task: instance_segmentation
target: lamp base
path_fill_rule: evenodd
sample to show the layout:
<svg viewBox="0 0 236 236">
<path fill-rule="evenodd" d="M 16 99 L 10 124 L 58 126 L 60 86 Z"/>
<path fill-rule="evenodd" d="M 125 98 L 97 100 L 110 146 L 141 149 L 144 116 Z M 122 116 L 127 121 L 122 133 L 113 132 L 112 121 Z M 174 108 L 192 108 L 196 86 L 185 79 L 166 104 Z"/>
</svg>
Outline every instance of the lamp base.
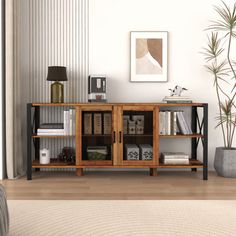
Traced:
<svg viewBox="0 0 236 236">
<path fill-rule="evenodd" d="M 64 103 L 64 85 L 61 83 L 57 81 L 55 81 L 55 82 L 51 84 L 51 103 Z"/>
</svg>

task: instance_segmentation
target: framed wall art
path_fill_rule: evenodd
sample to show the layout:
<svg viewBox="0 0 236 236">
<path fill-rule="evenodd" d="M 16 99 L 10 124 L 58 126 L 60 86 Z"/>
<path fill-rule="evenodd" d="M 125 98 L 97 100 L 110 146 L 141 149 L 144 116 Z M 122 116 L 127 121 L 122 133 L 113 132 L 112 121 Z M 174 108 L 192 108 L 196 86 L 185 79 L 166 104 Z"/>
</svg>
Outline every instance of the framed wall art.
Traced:
<svg viewBox="0 0 236 236">
<path fill-rule="evenodd" d="M 168 32 L 155 32 L 131 32 L 131 82 L 167 82 L 167 55 L 168 51 L 167 47 L 168 41 Z"/>
</svg>

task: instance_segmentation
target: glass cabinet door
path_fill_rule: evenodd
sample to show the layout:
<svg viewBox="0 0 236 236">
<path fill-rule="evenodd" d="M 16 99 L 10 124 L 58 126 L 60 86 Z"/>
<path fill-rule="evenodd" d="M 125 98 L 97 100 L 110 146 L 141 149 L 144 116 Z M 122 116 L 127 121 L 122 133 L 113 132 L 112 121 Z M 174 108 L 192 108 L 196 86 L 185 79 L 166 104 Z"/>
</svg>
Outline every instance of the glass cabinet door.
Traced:
<svg viewBox="0 0 236 236">
<path fill-rule="evenodd" d="M 80 120 L 79 124 L 80 128 L 79 132 L 81 133 L 80 142 L 79 154 L 80 158 L 80 165 L 89 165 L 93 166 L 100 165 L 112 165 L 113 161 L 113 143 L 115 142 L 114 138 L 113 125 L 113 114 L 111 106 L 96 106 L 96 108 L 91 107 L 87 106 L 86 108 L 81 107 L 80 114 Z"/>
<path fill-rule="evenodd" d="M 157 114 L 155 106 L 123 106 L 121 109 L 119 133 L 119 141 L 120 145 L 119 150 L 119 157 L 120 155 L 122 165 L 155 165 L 157 162 L 157 141 L 158 137 L 157 126 L 156 127 L 157 121 Z"/>
</svg>

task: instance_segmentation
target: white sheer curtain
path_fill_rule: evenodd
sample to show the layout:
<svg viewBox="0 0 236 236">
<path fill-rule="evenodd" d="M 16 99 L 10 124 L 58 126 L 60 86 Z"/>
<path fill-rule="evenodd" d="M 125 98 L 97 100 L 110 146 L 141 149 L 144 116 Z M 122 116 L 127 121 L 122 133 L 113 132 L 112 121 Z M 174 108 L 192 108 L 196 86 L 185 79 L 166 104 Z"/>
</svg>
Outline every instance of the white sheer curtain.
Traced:
<svg viewBox="0 0 236 236">
<path fill-rule="evenodd" d="M 21 90 L 22 84 L 21 78 L 17 69 L 18 57 L 18 46 L 17 48 L 19 33 L 15 24 L 18 20 L 18 0 L 7 0 L 6 3 L 6 83 L 5 87 L 6 91 L 6 157 L 7 176 L 9 179 L 13 179 L 25 174 L 25 160 L 26 155 L 24 155 L 23 150 L 24 143 L 25 137 L 24 124 L 22 127 L 22 118 L 25 111 L 24 103 Z"/>
</svg>

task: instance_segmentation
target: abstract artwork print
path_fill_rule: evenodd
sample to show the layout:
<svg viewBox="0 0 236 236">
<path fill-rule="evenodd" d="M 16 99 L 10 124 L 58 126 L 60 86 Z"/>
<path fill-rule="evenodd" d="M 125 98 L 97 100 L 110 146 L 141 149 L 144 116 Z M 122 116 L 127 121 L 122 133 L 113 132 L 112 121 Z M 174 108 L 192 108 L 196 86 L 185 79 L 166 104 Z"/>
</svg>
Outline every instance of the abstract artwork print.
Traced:
<svg viewBox="0 0 236 236">
<path fill-rule="evenodd" d="M 163 82 L 167 81 L 167 32 L 131 32 L 131 81 L 140 82 Z"/>
</svg>

